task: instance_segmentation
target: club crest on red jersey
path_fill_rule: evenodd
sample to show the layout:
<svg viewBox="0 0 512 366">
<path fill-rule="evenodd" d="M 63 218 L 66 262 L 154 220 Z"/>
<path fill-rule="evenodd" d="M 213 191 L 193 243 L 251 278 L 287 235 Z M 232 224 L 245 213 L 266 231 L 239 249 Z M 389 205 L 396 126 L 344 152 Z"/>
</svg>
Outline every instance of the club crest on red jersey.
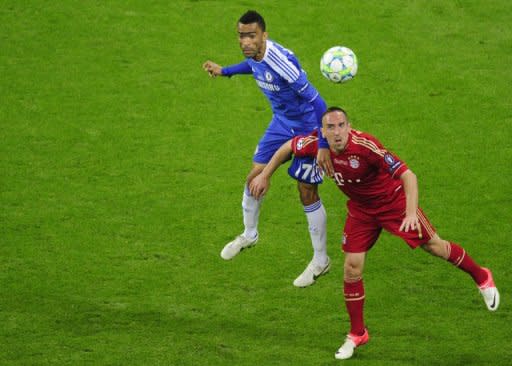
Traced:
<svg viewBox="0 0 512 366">
<path fill-rule="evenodd" d="M 348 161 L 351 168 L 355 169 L 359 168 L 360 165 L 359 158 L 358 156 L 353 155 L 349 157 Z"/>
</svg>

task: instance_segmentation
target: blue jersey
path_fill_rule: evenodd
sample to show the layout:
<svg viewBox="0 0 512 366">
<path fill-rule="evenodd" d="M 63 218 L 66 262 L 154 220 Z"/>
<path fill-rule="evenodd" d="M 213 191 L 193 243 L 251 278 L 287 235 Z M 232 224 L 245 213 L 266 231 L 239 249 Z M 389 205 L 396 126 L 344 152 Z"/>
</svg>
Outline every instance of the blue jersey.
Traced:
<svg viewBox="0 0 512 366">
<path fill-rule="evenodd" d="M 239 73 L 248 73 L 252 72 L 257 84 L 269 100 L 273 112 L 276 116 L 286 120 L 299 121 L 310 120 L 315 111 L 314 103 L 319 96 L 318 92 L 309 82 L 305 72 L 301 67 L 299 62 L 295 56 L 291 51 L 272 41 L 267 40 L 265 55 L 261 61 L 257 61 L 251 58 L 248 58 L 240 64 L 231 67 L 223 68 L 223 75 L 229 76 Z M 322 111 L 316 115 L 321 115 Z"/>
<path fill-rule="evenodd" d="M 318 97 L 318 93 L 314 87 L 310 84 L 305 73 L 295 55 L 289 50 L 274 42 L 267 40 L 266 45 L 266 51 L 262 60 L 258 62 L 251 58 L 246 60 L 251 68 L 257 84 L 270 101 L 273 113 L 284 118 L 293 120 L 300 119 L 307 115 L 315 112 L 312 103 L 314 99 Z"/>
<path fill-rule="evenodd" d="M 325 103 L 315 88 L 309 82 L 305 73 L 293 52 L 272 41 L 267 39 L 265 53 L 261 61 L 257 61 L 252 58 L 245 59 L 242 63 L 222 68 L 222 75 L 229 76 L 237 74 L 252 74 L 258 86 L 269 100 L 273 113 L 273 117 L 265 133 L 259 142 L 253 158 L 254 163 L 267 164 L 282 144 L 298 134 L 309 134 L 315 129 L 321 126 L 321 117 L 326 109 Z M 322 179 L 320 172 L 316 167 L 315 158 L 306 157 L 302 158 L 294 158 L 288 173 L 295 179 L 311 184 L 321 183 Z M 320 129 L 318 129 L 320 147 L 328 147 L 327 141 L 321 137 Z"/>
</svg>

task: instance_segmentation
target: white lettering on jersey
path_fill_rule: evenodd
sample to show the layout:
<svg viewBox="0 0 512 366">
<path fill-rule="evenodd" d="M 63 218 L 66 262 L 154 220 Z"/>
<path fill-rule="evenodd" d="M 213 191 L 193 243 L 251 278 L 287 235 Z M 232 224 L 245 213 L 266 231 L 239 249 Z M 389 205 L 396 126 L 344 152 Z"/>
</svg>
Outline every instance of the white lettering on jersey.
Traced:
<svg viewBox="0 0 512 366">
<path fill-rule="evenodd" d="M 280 87 L 278 85 L 265 82 L 258 80 L 256 80 L 257 83 L 260 88 L 271 91 L 280 91 Z"/>
<path fill-rule="evenodd" d="M 341 173 L 337 172 L 334 173 L 334 178 L 337 185 L 340 186 L 344 186 L 345 182 L 343 177 Z"/>
</svg>

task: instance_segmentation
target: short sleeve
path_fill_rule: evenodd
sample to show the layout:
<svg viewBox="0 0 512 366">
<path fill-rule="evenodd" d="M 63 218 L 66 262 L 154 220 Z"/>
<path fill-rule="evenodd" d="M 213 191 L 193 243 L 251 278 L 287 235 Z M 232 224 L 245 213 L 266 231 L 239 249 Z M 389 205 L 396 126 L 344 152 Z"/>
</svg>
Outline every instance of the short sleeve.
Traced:
<svg viewBox="0 0 512 366">
<path fill-rule="evenodd" d="M 399 179 L 401 175 L 408 169 L 407 165 L 396 155 L 386 149 L 377 139 L 373 138 L 373 140 L 366 140 L 365 145 L 368 149 L 368 160 L 370 164 L 377 166 L 382 170 L 388 173 L 391 177 L 395 179 Z"/>
<path fill-rule="evenodd" d="M 294 155 L 298 157 L 302 157 L 309 156 L 315 157 L 317 153 L 318 149 L 318 137 L 315 135 L 309 135 L 307 136 L 297 136 L 292 139 L 292 150 Z"/>
</svg>

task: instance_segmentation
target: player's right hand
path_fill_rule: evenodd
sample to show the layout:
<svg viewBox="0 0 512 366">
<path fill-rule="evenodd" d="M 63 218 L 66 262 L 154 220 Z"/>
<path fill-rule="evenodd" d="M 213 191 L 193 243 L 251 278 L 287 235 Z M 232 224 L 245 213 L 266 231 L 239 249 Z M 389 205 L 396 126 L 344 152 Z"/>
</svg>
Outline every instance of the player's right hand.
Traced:
<svg viewBox="0 0 512 366">
<path fill-rule="evenodd" d="M 317 158 L 317 163 L 320 168 L 327 176 L 332 177 L 334 176 L 334 170 L 330 155 L 329 149 L 327 148 L 320 148 L 318 149 Z"/>
<path fill-rule="evenodd" d="M 263 197 L 268 190 L 270 186 L 270 181 L 268 177 L 267 178 L 264 174 L 260 174 L 253 178 L 249 185 L 249 189 L 251 193 L 251 195 L 257 199 L 259 199 Z"/>
<path fill-rule="evenodd" d="M 214 77 L 222 75 L 222 67 L 219 65 L 213 62 L 208 60 L 203 65 L 203 69 L 209 73 L 210 77 Z"/>
<path fill-rule="evenodd" d="M 419 239 L 422 239 L 422 231 L 420 223 L 416 213 L 412 213 L 414 214 L 406 214 L 399 228 L 399 231 L 407 232 L 415 230 L 417 230 Z"/>
</svg>

